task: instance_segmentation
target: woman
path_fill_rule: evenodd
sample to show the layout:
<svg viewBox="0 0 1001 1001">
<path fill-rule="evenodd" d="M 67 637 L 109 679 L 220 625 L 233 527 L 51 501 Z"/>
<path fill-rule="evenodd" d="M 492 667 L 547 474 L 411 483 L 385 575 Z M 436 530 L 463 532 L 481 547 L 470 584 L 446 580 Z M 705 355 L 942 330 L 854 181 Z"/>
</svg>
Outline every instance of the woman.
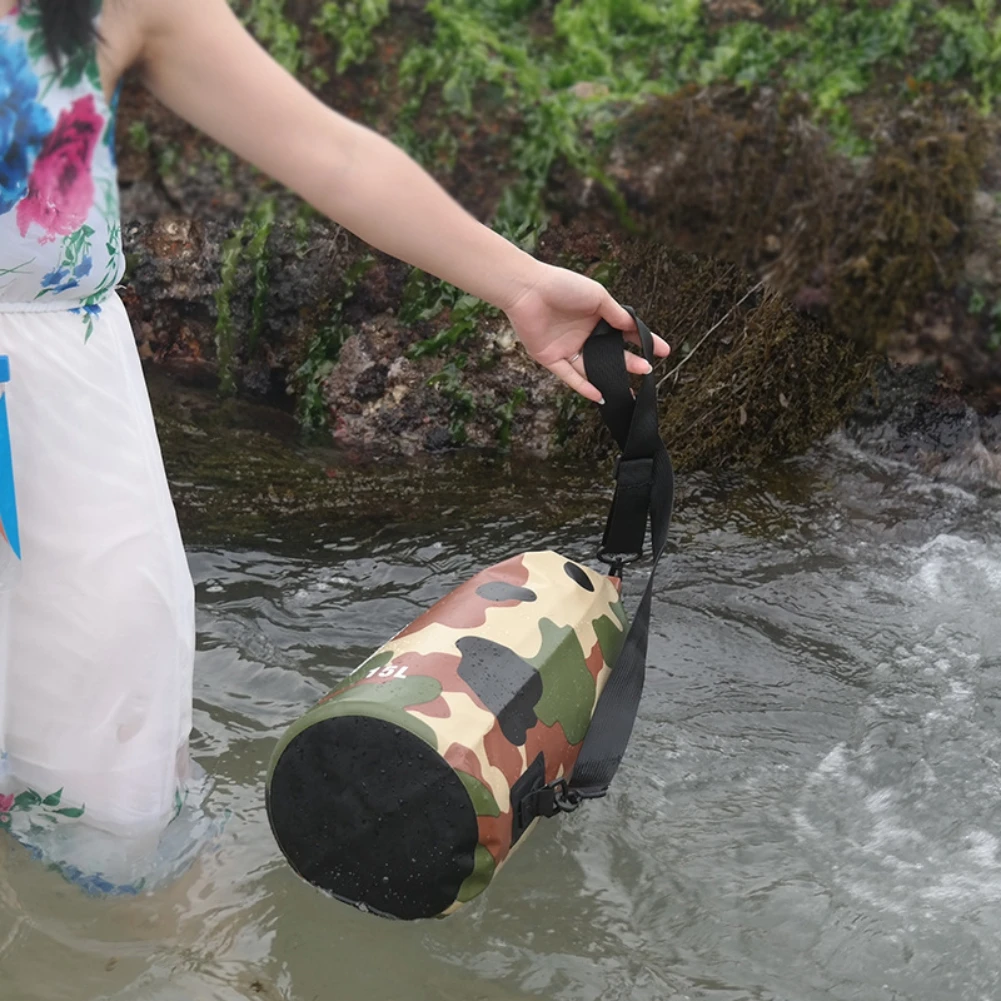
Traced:
<svg viewBox="0 0 1001 1001">
<path fill-rule="evenodd" d="M 74 843 L 91 831 L 140 842 L 157 838 L 179 811 L 188 780 L 194 638 L 193 592 L 131 330 L 115 288 L 123 273 L 114 154 L 114 99 L 123 72 L 131 67 L 163 103 L 371 244 L 502 308 L 530 355 L 586 398 L 597 402 L 600 393 L 585 378 L 578 352 L 600 317 L 629 332 L 633 321 L 601 286 L 583 276 L 542 264 L 471 218 L 420 168 L 389 141 L 324 106 L 267 55 L 245 31 L 224 0 L 108 0 L 102 12 L 93 0 L 0 0 L 0 354 L 10 355 L 13 376 L 9 402 L 20 513 L 23 571 L 20 583 L 0 603 L 0 824 L 36 847 L 45 829 L 62 831 L 74 820 Z M 648 371 L 645 360 L 628 353 L 630 371 Z"/>
</svg>

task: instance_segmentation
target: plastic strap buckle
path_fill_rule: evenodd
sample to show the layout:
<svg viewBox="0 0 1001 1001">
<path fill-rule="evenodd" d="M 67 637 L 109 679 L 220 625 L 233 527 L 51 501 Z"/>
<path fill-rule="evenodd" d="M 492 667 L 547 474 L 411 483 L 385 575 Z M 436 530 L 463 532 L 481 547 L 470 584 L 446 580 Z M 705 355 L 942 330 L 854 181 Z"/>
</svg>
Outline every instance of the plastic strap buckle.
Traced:
<svg viewBox="0 0 1001 1001">
<path fill-rule="evenodd" d="M 521 807 L 522 811 L 529 810 L 534 817 L 540 817 L 551 818 L 560 813 L 574 813 L 579 807 L 583 798 L 570 788 L 566 779 L 561 778 L 538 789 L 522 801 Z"/>
<path fill-rule="evenodd" d="M 630 553 L 626 554 L 610 551 L 602 545 L 598 550 L 596 558 L 610 568 L 609 577 L 621 578 L 624 567 L 637 562 L 643 557 L 643 552 Z"/>
</svg>

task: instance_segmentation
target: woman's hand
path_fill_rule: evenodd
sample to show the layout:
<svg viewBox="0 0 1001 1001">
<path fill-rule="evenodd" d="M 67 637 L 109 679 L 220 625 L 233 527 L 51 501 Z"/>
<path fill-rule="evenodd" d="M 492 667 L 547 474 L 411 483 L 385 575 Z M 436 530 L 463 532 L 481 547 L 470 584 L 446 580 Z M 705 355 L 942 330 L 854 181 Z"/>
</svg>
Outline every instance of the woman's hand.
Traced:
<svg viewBox="0 0 1001 1001">
<path fill-rule="evenodd" d="M 593 402 L 602 402 L 599 390 L 587 380 L 581 354 L 584 344 L 600 320 L 604 318 L 613 328 L 623 331 L 629 341 L 639 343 L 632 316 L 599 283 L 580 274 L 560 268 L 539 264 L 536 280 L 525 289 L 505 311 L 517 335 L 532 358 L 551 371 L 571 388 Z M 646 360 L 631 352 L 626 352 L 626 367 L 629 372 L 642 376 L 650 370 Z M 671 350 L 663 339 L 654 334 L 654 354 L 665 358 Z"/>
</svg>

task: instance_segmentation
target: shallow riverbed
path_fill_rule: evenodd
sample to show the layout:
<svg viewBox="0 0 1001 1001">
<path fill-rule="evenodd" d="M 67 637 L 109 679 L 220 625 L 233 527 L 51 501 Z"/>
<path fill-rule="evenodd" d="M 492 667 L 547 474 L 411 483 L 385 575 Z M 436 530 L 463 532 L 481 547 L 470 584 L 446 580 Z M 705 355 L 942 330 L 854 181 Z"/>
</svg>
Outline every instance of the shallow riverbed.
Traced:
<svg viewBox="0 0 1001 1001">
<path fill-rule="evenodd" d="M 536 832 L 481 901 L 443 923 L 394 924 L 353 912 L 301 884 L 282 862 L 267 830 L 261 776 L 281 729 L 392 633 L 478 568 L 521 549 L 552 547 L 588 560 L 603 516 L 599 507 L 553 534 L 508 514 L 468 517 L 455 508 L 444 526 L 324 530 L 325 538 L 190 550 L 200 603 L 195 752 L 216 781 L 213 805 L 232 814 L 218 845 L 175 886 L 135 900 L 91 900 L 7 848 L 0 849 L 0 1000 L 5 1001 L 272 1001 L 508 1001 L 538 997 L 558 1001 L 709 999 L 716 1001 L 995 1001 L 1001 991 L 1001 729 L 1001 504 L 867 456 L 839 440 L 753 479 L 693 477 L 681 493 L 672 554 L 658 585 L 648 687 L 631 750 L 610 799 Z M 628 581 L 628 604 L 642 578 Z"/>
</svg>

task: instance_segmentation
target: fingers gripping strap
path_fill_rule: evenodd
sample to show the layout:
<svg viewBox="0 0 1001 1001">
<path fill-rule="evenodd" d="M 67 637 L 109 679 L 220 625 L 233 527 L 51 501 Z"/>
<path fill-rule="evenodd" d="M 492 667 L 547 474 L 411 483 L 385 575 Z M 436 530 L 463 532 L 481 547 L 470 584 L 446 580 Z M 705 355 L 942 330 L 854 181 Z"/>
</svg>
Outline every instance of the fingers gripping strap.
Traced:
<svg viewBox="0 0 1001 1001">
<path fill-rule="evenodd" d="M 644 681 L 654 578 L 658 564 L 666 548 L 673 506 L 674 476 L 671 461 L 659 433 L 656 386 L 653 373 L 644 376 L 634 399 L 625 365 L 623 335 L 603 322 L 586 344 L 583 353 L 587 377 L 602 393 L 606 403 L 600 408 L 603 419 L 622 451 L 616 470 L 616 489 L 599 556 L 611 563 L 610 554 L 621 554 L 635 559 L 642 555 L 648 520 L 651 528 L 652 560 L 650 576 L 618 660 L 601 695 L 565 794 L 571 801 L 604 796 L 625 753 L 639 707 Z M 653 336 L 631 308 L 646 361 L 653 365 Z"/>
</svg>

